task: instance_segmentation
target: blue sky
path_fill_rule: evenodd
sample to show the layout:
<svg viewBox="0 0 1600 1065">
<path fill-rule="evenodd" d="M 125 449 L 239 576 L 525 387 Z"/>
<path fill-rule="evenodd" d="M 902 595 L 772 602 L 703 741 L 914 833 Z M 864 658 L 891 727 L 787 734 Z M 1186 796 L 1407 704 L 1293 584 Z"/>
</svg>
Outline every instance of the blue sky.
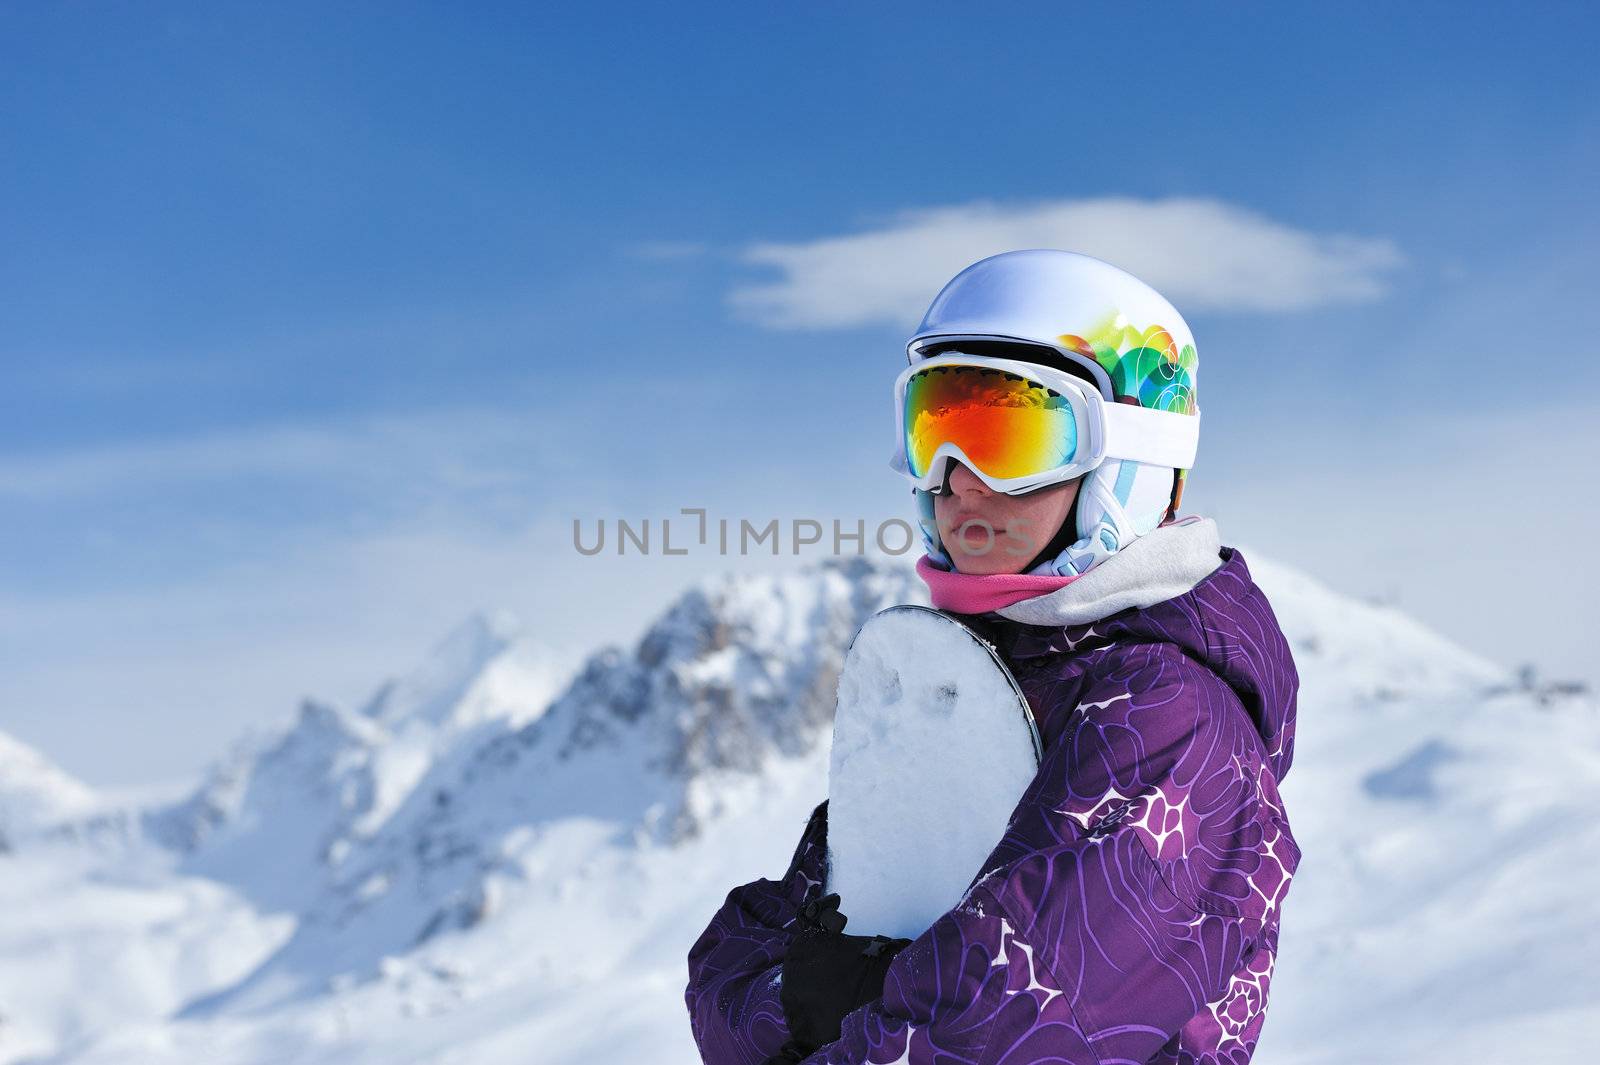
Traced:
<svg viewBox="0 0 1600 1065">
<path fill-rule="evenodd" d="M 1141 273 L 1183 309 L 1197 336 L 1206 431 L 1185 509 L 1217 516 L 1225 541 L 1267 552 L 1353 593 L 1386 598 L 1484 655 L 1600 682 L 1591 662 L 1596 417 L 1592 290 L 1600 258 L 1600 87 L 1589 54 L 1600 20 L 1587 5 L 1132 5 L 1121 11 L 1038 3 L 979 13 L 969 5 L 273 5 L 0 7 L 0 520 L 0 725 L 96 783 L 132 784 L 192 773 L 242 728 L 282 718 L 302 693 L 355 701 L 475 608 L 510 606 L 532 635 L 570 653 L 629 637 L 692 576 L 747 561 L 577 558 L 569 545 L 572 518 L 661 516 L 697 504 L 731 516 L 906 517 L 905 492 L 888 471 L 888 391 L 907 331 L 943 279 L 970 260 L 1012 246 L 1078 246 Z"/>
</svg>

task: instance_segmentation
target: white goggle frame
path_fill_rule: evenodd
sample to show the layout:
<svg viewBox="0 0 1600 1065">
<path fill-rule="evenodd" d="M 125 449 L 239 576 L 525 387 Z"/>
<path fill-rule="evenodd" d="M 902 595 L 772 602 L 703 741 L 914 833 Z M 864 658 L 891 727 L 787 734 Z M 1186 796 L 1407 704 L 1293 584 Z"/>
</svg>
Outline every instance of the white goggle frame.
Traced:
<svg viewBox="0 0 1600 1065">
<path fill-rule="evenodd" d="M 1106 401 L 1088 381 L 1058 368 L 1015 360 L 950 352 L 913 363 L 898 375 L 892 387 L 898 445 L 889 465 L 922 491 L 936 493 L 943 485 L 949 463 L 960 461 L 993 491 L 1013 495 L 1076 478 L 1094 469 L 1107 459 L 1124 459 L 1177 469 L 1192 469 L 1198 447 L 1199 413 L 1183 414 Z M 935 450 L 926 475 L 918 479 L 911 474 L 906 450 L 904 405 L 908 382 L 915 374 L 943 366 L 969 366 L 1017 374 L 1067 398 L 1077 424 L 1078 442 L 1074 462 L 1017 478 L 998 479 L 985 474 L 956 444 L 946 441 Z"/>
</svg>

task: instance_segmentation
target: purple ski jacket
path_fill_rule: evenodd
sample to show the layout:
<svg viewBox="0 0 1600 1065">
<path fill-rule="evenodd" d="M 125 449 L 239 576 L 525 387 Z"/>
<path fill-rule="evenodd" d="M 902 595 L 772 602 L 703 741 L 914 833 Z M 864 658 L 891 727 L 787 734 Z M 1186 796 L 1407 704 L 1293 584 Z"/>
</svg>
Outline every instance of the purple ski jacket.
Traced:
<svg viewBox="0 0 1600 1065">
<path fill-rule="evenodd" d="M 1237 550 L 1216 545 L 1213 524 L 1204 577 L 1172 597 L 1069 624 L 1032 624 L 990 613 L 975 618 L 1011 667 L 1041 724 L 1044 758 L 1001 839 L 961 901 L 898 955 L 888 969 L 882 996 L 844 1018 L 840 1038 L 807 1057 L 806 1065 L 904 1062 L 977 1065 L 1249 1062 L 1262 1029 L 1276 950 L 1280 909 L 1300 857 L 1277 789 L 1292 761 L 1298 678 L 1290 649 L 1267 600 Z M 779 1050 L 789 1035 L 779 996 L 779 974 L 802 904 L 824 893 L 826 802 L 811 816 L 784 877 L 737 886 L 689 951 L 687 1001 L 694 1036 L 707 1065 L 756 1065 Z"/>
</svg>

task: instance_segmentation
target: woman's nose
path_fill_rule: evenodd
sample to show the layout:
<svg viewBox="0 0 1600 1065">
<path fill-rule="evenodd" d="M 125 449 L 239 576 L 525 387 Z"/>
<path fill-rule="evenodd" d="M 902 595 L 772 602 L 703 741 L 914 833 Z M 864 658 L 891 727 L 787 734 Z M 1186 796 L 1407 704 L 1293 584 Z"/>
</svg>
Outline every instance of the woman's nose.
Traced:
<svg viewBox="0 0 1600 1065">
<path fill-rule="evenodd" d="M 985 483 L 980 479 L 963 463 L 955 461 L 949 478 L 949 482 L 952 494 L 957 496 L 968 494 L 976 490 L 983 494 L 987 494 L 991 491 Z"/>
</svg>

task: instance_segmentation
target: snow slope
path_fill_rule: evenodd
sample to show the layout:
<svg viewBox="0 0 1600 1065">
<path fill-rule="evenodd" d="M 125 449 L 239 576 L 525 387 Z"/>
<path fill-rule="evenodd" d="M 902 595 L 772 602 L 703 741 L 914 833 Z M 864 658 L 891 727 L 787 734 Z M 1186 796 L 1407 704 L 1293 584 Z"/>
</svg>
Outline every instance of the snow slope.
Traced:
<svg viewBox="0 0 1600 1065">
<path fill-rule="evenodd" d="M 240 744 L 182 801 L 140 808 L 110 803 L 0 736 L 0 827 L 12 842 L 0 858 L 0 1063 L 550 1063 L 695 1062 L 682 1000 L 686 950 L 733 884 L 781 873 L 806 817 L 825 790 L 834 681 L 848 639 L 866 616 L 891 603 L 927 601 L 908 565 L 835 559 L 794 574 L 702 582 L 689 588 L 632 649 L 604 648 L 573 669 L 552 661 L 499 615 L 470 619 L 411 674 L 387 683 L 357 711 L 311 701 L 279 732 Z M 1600 838 L 1589 813 L 1600 800 L 1600 714 L 1589 696 L 1522 681 L 1440 639 L 1395 610 L 1350 600 L 1245 549 L 1294 646 L 1303 682 L 1295 765 L 1282 790 L 1305 857 L 1285 909 L 1274 1001 L 1257 1062 L 1578 1061 L 1600 1011 L 1585 970 L 1600 944 Z"/>
</svg>

